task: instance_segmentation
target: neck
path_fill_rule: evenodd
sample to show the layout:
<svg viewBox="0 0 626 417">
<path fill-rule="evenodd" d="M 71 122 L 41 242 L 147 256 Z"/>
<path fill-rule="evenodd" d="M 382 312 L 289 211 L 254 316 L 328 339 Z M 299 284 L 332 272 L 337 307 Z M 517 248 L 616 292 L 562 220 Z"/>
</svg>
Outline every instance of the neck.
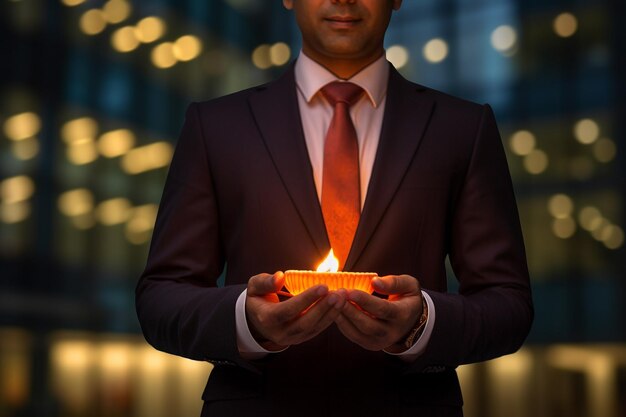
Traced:
<svg viewBox="0 0 626 417">
<path fill-rule="evenodd" d="M 368 66 L 380 58 L 384 52 L 383 48 L 377 54 L 361 59 L 350 59 L 352 58 L 337 59 L 323 56 L 319 56 L 311 51 L 307 51 L 308 48 L 303 48 L 303 53 L 316 62 L 321 65 L 340 79 L 346 80 L 351 78 Z"/>
</svg>

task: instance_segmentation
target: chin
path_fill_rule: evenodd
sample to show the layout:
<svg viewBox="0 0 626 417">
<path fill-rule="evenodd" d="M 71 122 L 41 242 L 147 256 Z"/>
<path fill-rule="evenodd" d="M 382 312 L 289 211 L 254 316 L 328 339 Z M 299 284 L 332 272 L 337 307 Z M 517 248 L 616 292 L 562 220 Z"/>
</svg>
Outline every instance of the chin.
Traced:
<svg viewBox="0 0 626 417">
<path fill-rule="evenodd" d="M 328 55 L 337 58 L 357 58 L 361 56 L 368 55 L 363 52 L 368 50 L 361 45 L 358 45 L 353 42 L 334 42 L 333 44 L 329 45 L 325 48 Z"/>
</svg>

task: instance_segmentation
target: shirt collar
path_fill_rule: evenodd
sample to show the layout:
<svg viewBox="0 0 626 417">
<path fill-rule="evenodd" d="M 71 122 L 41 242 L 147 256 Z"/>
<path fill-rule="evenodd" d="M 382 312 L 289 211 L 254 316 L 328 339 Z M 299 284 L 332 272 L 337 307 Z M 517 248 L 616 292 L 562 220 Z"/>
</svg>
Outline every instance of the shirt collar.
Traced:
<svg viewBox="0 0 626 417">
<path fill-rule="evenodd" d="M 297 86 L 307 102 L 311 102 L 319 90 L 327 84 L 338 80 L 343 81 L 324 67 L 312 59 L 301 51 L 295 65 L 295 78 Z M 364 89 L 374 108 L 377 108 L 383 100 L 387 91 L 387 84 L 389 72 L 389 65 L 384 53 L 380 58 L 356 74 L 348 80 Z"/>
</svg>

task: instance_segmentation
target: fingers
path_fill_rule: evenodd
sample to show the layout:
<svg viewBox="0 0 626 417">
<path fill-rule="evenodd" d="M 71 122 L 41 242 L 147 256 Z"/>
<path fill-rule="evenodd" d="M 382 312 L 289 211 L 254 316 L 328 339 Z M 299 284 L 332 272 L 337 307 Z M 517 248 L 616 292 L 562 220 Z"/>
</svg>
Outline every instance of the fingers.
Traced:
<svg viewBox="0 0 626 417">
<path fill-rule="evenodd" d="M 360 307 L 360 308 L 374 317 L 383 320 L 394 320 L 398 315 L 398 309 L 396 304 L 359 290 L 348 291 L 348 299 Z"/>
<path fill-rule="evenodd" d="M 337 293 L 330 293 L 319 299 L 311 306 L 307 308 L 304 312 L 300 311 L 295 317 L 289 320 L 285 320 L 282 314 L 278 311 L 279 323 L 275 326 L 274 341 L 279 344 L 285 346 L 297 344 L 304 342 L 314 337 L 320 333 L 333 323 L 342 310 L 347 298 Z M 303 293 L 293 298 L 300 297 Z"/>
<path fill-rule="evenodd" d="M 368 341 L 360 331 L 343 315 L 339 315 L 335 320 L 336 325 L 340 331 L 346 338 L 359 345 L 369 350 L 377 350 L 369 346 Z"/>
<path fill-rule="evenodd" d="M 361 312 L 354 305 L 347 304 L 342 311 L 342 315 L 346 318 L 362 333 L 368 334 L 375 337 L 384 337 L 387 332 L 384 328 L 384 322 L 374 317 L 371 317 Z"/>
<path fill-rule="evenodd" d="M 253 296 L 263 296 L 271 293 L 275 293 L 281 289 L 284 283 L 284 272 L 279 271 L 272 275 L 264 273 L 251 277 L 248 282 L 247 291 L 248 295 Z"/>
<path fill-rule="evenodd" d="M 273 275 L 265 274 L 258 275 L 249 279 L 246 306 L 246 313 L 250 330 L 257 341 L 269 341 L 278 346 L 286 346 L 301 343 L 315 336 L 332 324 L 341 311 L 346 301 L 347 295 L 346 291 L 329 294 L 328 286 L 320 285 L 308 289 L 300 294 L 282 302 L 272 299 L 283 285 L 284 275 L 279 272 Z"/>
<path fill-rule="evenodd" d="M 290 321 L 296 318 L 320 299 L 328 294 L 328 287 L 324 285 L 319 285 L 310 288 L 303 292 L 285 301 L 281 302 L 276 311 L 277 315 L 279 315 L 281 321 L 286 322 Z"/>
<path fill-rule="evenodd" d="M 337 293 L 331 293 L 316 303 L 301 316 L 287 324 L 284 328 L 284 338 L 280 339 L 283 344 L 291 345 L 301 343 L 316 336 L 332 324 L 341 313 L 343 307 L 346 302 L 345 297 Z"/>
<path fill-rule="evenodd" d="M 343 308 L 341 313 L 335 320 L 339 329 L 345 337 L 367 350 L 378 351 L 383 349 L 391 343 L 387 342 L 396 336 L 390 334 L 394 329 L 384 322 L 368 316 L 359 311 L 357 307 L 347 302 Z"/>
<path fill-rule="evenodd" d="M 401 290 L 402 295 L 390 294 L 389 300 L 382 299 L 364 292 L 355 290 L 348 293 L 349 302 L 345 304 L 341 314 L 336 320 L 339 329 L 347 338 L 366 349 L 375 351 L 385 349 L 396 344 L 409 330 L 421 311 L 421 294 L 419 286 L 414 278 L 407 276 L 402 277 L 383 277 L 383 285 L 387 284 L 387 289 L 394 291 Z M 410 288 L 414 289 L 414 293 L 406 292 Z M 412 287 L 410 283 L 411 279 L 414 283 Z"/>
<path fill-rule="evenodd" d="M 407 275 L 388 275 L 390 276 L 377 277 L 372 280 L 372 284 L 376 292 L 382 294 L 391 295 L 406 294 L 406 295 L 419 293 L 420 289 L 419 281 L 414 277 Z"/>
</svg>

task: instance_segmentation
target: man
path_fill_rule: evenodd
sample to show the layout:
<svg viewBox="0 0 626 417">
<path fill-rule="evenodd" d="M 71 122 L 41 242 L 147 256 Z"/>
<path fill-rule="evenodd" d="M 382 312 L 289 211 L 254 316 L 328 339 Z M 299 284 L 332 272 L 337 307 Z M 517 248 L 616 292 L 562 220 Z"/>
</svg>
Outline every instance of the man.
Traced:
<svg viewBox="0 0 626 417">
<path fill-rule="evenodd" d="M 512 187 L 498 131 L 490 108 L 466 102 L 406 81 L 384 60 L 383 39 L 393 10 L 399 10 L 402 0 L 282 0 L 285 7 L 293 11 L 302 33 L 302 52 L 293 67 L 273 83 L 190 106 L 166 183 L 147 266 L 137 288 L 137 310 L 146 339 L 156 348 L 193 359 L 210 361 L 215 365 L 205 389 L 203 415 L 210 416 L 340 416 L 462 415 L 462 398 L 454 368 L 460 364 L 484 360 L 516 351 L 527 335 L 533 314 L 523 243 Z M 312 269 L 332 248 L 336 248 L 344 270 L 378 272 L 373 295 L 353 290 L 331 291 L 318 285 L 293 298 L 279 299 L 286 269 Z M 445 256 L 449 257 L 460 283 L 459 294 L 446 294 Z M 216 288 L 216 281 L 225 268 L 225 287 Z"/>
</svg>

